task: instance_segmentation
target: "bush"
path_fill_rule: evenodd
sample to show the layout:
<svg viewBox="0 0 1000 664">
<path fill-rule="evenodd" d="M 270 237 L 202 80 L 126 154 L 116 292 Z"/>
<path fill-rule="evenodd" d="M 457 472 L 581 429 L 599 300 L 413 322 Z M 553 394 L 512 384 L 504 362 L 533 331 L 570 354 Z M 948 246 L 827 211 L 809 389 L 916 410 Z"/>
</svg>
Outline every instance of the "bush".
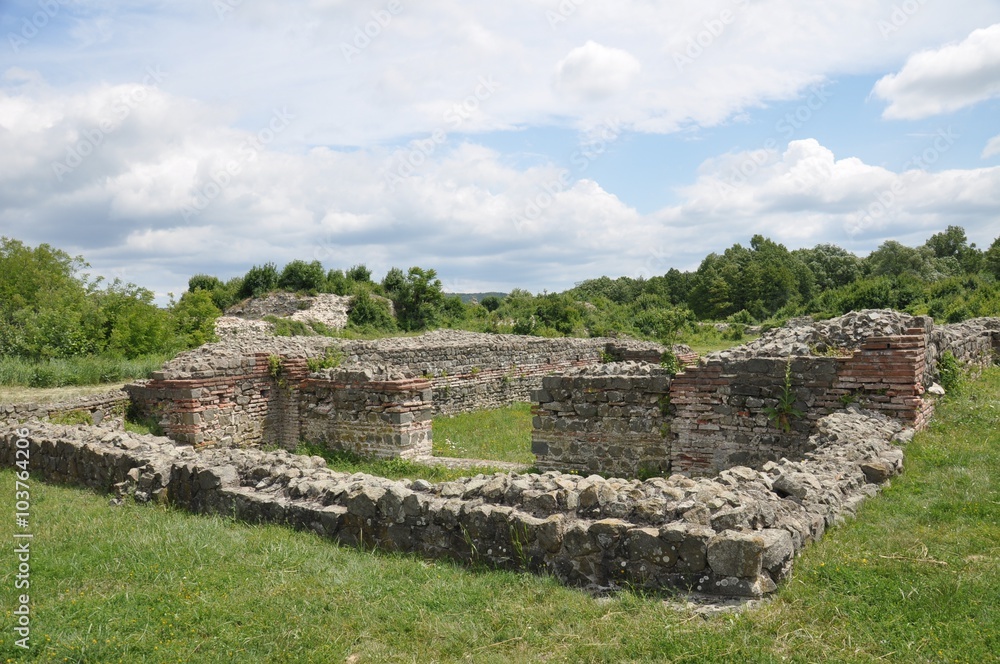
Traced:
<svg viewBox="0 0 1000 664">
<path fill-rule="evenodd" d="M 348 317 L 348 323 L 353 327 L 361 329 L 383 331 L 396 331 L 396 323 L 389 309 L 388 303 L 383 299 L 375 297 L 365 290 L 361 290 L 352 298 L 351 307 Z"/>
<path fill-rule="evenodd" d="M 359 264 L 351 267 L 346 274 L 346 279 L 356 283 L 371 283 L 371 271 L 365 264 Z"/>
<path fill-rule="evenodd" d="M 238 294 L 241 299 L 252 297 L 259 297 L 275 289 L 278 284 L 278 274 L 276 266 L 273 262 L 268 262 L 261 266 L 254 265 L 246 274 L 242 280 Z"/>
<path fill-rule="evenodd" d="M 302 291 L 314 294 L 323 289 L 327 279 L 322 264 L 317 260 L 307 263 L 301 260 L 294 260 L 285 266 L 278 280 L 278 287 L 285 290 L 294 291 Z"/>
</svg>

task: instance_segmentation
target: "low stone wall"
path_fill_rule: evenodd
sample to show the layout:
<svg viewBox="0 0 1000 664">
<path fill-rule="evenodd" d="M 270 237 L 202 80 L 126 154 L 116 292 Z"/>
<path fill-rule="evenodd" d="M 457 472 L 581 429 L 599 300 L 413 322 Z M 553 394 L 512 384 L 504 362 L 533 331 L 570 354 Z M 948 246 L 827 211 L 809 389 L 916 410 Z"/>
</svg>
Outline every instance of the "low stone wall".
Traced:
<svg viewBox="0 0 1000 664">
<path fill-rule="evenodd" d="M 135 496 L 137 500 L 162 500 L 198 513 L 234 514 L 243 520 L 285 523 L 344 543 L 550 574 L 569 584 L 610 590 L 629 584 L 652 590 L 677 587 L 715 595 L 756 597 L 775 589 L 775 584 L 789 574 L 796 552 L 853 511 L 901 466 L 902 453 L 889 442 L 901 429 L 896 421 L 855 411 L 824 417 L 803 461 L 770 463 L 760 471 L 738 466 L 712 479 L 694 480 L 678 475 L 643 482 L 547 473 L 541 475 L 495 474 L 436 484 L 333 472 L 325 468 L 323 459 L 255 449 L 219 448 L 198 451 L 165 438 L 107 431 L 98 427 L 67 427 L 38 422 L 0 432 L 0 465 L 11 467 L 23 439 L 36 478 Z"/>
<path fill-rule="evenodd" d="M 97 422 L 107 418 L 123 417 L 129 408 L 130 399 L 128 394 L 120 389 L 101 394 L 83 396 L 62 402 L 42 403 L 0 404 L 0 424 L 14 424 L 34 419 L 45 419 L 78 411 L 85 413 Z"/>
<path fill-rule="evenodd" d="M 623 477 L 634 477 L 642 473 L 657 475 L 664 473 L 669 466 L 668 416 L 671 375 L 659 366 L 631 362 L 598 365 L 543 379 L 541 389 L 534 392 L 532 447 L 538 469 L 587 474 L 600 473 Z"/>
</svg>

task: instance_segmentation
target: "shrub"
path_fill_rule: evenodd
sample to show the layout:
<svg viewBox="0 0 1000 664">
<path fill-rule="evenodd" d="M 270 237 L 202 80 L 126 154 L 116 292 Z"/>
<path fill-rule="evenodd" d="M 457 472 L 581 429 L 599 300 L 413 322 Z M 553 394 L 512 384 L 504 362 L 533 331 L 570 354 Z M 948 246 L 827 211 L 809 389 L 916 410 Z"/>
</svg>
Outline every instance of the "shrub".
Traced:
<svg viewBox="0 0 1000 664">
<path fill-rule="evenodd" d="M 307 264 L 304 260 L 294 260 L 285 266 L 278 280 L 278 287 L 290 291 L 303 291 L 311 293 L 319 292 L 325 285 L 327 278 L 322 265 L 317 259 Z"/>
<path fill-rule="evenodd" d="M 369 329 L 383 331 L 395 331 L 396 323 L 391 313 L 387 302 L 372 295 L 367 290 L 361 290 L 352 298 L 351 307 L 348 317 L 349 324 L 356 328 Z"/>
<path fill-rule="evenodd" d="M 254 265 L 246 274 L 242 280 L 238 294 L 241 299 L 252 297 L 258 297 L 267 293 L 275 289 L 278 283 L 278 275 L 276 265 L 272 262 L 268 262 L 261 266 Z"/>
</svg>

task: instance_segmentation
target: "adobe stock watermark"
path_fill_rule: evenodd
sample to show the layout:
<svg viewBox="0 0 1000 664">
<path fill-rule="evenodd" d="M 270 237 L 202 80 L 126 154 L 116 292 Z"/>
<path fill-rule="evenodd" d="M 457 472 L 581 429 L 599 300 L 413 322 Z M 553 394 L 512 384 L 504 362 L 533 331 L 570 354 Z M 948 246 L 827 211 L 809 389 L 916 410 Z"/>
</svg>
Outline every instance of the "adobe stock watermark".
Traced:
<svg viewBox="0 0 1000 664">
<path fill-rule="evenodd" d="M 724 178 L 716 181 L 717 194 L 725 198 L 735 191 L 737 187 L 744 184 L 770 162 L 771 156 L 779 150 L 780 146 L 779 140 L 791 141 L 799 130 L 806 126 L 825 105 L 833 95 L 827 88 L 829 84 L 825 82 L 809 88 L 810 93 L 802 103 L 787 113 L 775 123 L 774 129 L 776 134 L 765 141 L 761 148 L 748 153 L 739 163 L 732 166 Z"/>
<path fill-rule="evenodd" d="M 439 127 L 425 138 L 412 142 L 410 148 L 402 154 L 396 154 L 396 166 L 385 171 L 384 180 L 390 191 L 394 191 L 398 185 L 417 171 L 449 138 L 448 131 L 445 127 Z M 443 113 L 443 120 L 452 131 L 457 130 L 501 87 L 491 76 L 481 76 L 472 93 Z"/>
<path fill-rule="evenodd" d="M 340 49 L 345 59 L 349 63 L 364 50 L 388 28 L 394 17 L 402 13 L 402 3 L 398 0 L 390 0 L 383 9 L 374 10 L 370 12 L 371 19 L 367 21 L 362 25 L 358 25 L 354 28 L 351 42 L 341 42 Z"/>
<path fill-rule="evenodd" d="M 729 26 L 736 22 L 739 14 L 732 9 L 725 8 L 717 16 L 703 21 L 702 28 L 695 35 L 688 38 L 687 43 L 683 51 L 674 51 L 673 60 L 679 72 L 683 72 L 684 68 L 691 65 L 707 51 L 727 30 Z M 739 10 L 745 9 L 750 4 L 749 0 L 732 0 L 732 4 Z"/>
<path fill-rule="evenodd" d="M 146 67 L 146 74 L 139 85 L 117 99 L 111 106 L 109 115 L 101 119 L 95 127 L 81 130 L 79 139 L 67 148 L 64 160 L 52 162 L 52 168 L 57 181 L 62 182 L 64 177 L 72 172 L 103 145 L 107 137 L 119 129 L 135 109 L 147 101 L 151 90 L 156 89 L 168 76 L 158 67 Z"/>
<path fill-rule="evenodd" d="M 883 38 L 886 39 L 906 25 L 922 8 L 926 4 L 928 0 L 904 0 L 904 2 L 893 5 L 888 17 L 879 20 L 877 26 Z"/>
<path fill-rule="evenodd" d="M 555 10 L 546 10 L 545 15 L 550 27 L 554 30 L 561 24 L 566 22 L 569 18 L 575 14 L 579 7 L 583 5 L 588 0 L 560 0 Z"/>
<path fill-rule="evenodd" d="M 853 235 L 875 225 L 886 218 L 906 190 L 901 178 L 895 178 L 890 186 L 878 193 L 870 203 L 858 209 L 853 216 L 853 220 L 848 223 L 848 232 Z M 936 162 L 955 145 L 960 135 L 949 125 L 946 129 L 939 129 L 930 145 L 921 152 L 911 157 L 901 165 L 900 174 L 913 169 L 926 170 Z"/>
<path fill-rule="evenodd" d="M 24 649 L 30 649 L 31 605 L 29 592 L 31 583 L 31 541 L 34 535 L 30 530 L 30 509 L 31 505 L 30 490 L 30 431 L 24 428 L 16 429 L 15 455 L 14 518 L 17 529 L 13 535 L 14 562 L 17 570 L 13 575 L 13 588 L 18 591 L 13 612 L 14 620 L 13 630 L 17 636 L 14 642 L 17 647 Z"/>
<path fill-rule="evenodd" d="M 186 222 L 197 216 L 211 205 L 244 169 L 247 164 L 255 160 L 259 152 L 276 139 L 290 124 L 296 118 L 286 108 L 274 109 L 267 126 L 244 139 L 237 148 L 238 157 L 227 161 L 224 168 L 218 169 L 209 180 L 196 190 L 194 202 L 182 206 L 181 214 Z"/>
<path fill-rule="evenodd" d="M 528 201 L 521 212 L 512 217 L 511 221 L 515 229 L 520 232 L 530 223 L 540 219 L 544 211 L 554 203 L 557 195 L 569 189 L 572 185 L 572 172 L 584 173 L 593 162 L 606 152 L 611 145 L 618 140 L 623 132 L 621 121 L 616 118 L 603 122 L 586 142 L 581 144 L 579 149 L 570 156 L 570 162 L 575 170 L 562 169 L 556 177 L 538 186 L 537 191 Z"/>
<path fill-rule="evenodd" d="M 18 32 L 8 32 L 7 37 L 12 50 L 16 54 L 33 39 L 44 30 L 59 13 L 61 7 L 69 4 L 69 0 L 38 0 L 37 5 L 40 9 L 29 16 L 22 16 Z"/>
</svg>

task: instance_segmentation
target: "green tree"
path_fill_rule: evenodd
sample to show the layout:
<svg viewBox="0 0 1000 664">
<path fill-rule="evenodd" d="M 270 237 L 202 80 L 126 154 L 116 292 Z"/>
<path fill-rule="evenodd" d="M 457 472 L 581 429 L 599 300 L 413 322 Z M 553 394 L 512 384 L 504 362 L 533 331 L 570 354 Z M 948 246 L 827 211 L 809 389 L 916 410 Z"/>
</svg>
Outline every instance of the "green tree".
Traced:
<svg viewBox="0 0 1000 664">
<path fill-rule="evenodd" d="M 214 321 L 222 314 L 215 304 L 211 294 L 208 290 L 198 288 L 184 293 L 171 309 L 175 334 L 179 337 L 182 344 L 187 347 L 196 347 L 215 339 Z"/>
<path fill-rule="evenodd" d="M 239 298 L 244 299 L 250 297 L 260 297 L 277 288 L 278 282 L 278 274 L 276 266 L 272 261 L 260 266 L 255 265 L 244 275 L 239 292 Z"/>
<path fill-rule="evenodd" d="M 884 242 L 864 260 L 864 266 L 867 273 L 873 276 L 879 276 L 898 277 L 904 275 L 910 275 L 925 280 L 932 280 L 943 276 L 935 264 L 935 255 L 929 247 L 911 248 L 893 240 L 889 240 Z"/>
<path fill-rule="evenodd" d="M 791 252 L 797 258 L 812 272 L 816 287 L 820 291 L 825 291 L 847 285 L 862 277 L 862 259 L 850 252 L 838 246 L 831 244 L 820 244 L 810 249 L 801 249 Z"/>
<path fill-rule="evenodd" d="M 285 265 L 278 279 L 278 287 L 287 291 L 316 293 L 323 289 L 326 281 L 326 274 L 321 263 L 317 260 L 307 263 L 302 260 L 294 260 Z"/>
<path fill-rule="evenodd" d="M 371 270 L 363 263 L 352 266 L 346 273 L 347 280 L 357 283 L 371 283 Z"/>
<path fill-rule="evenodd" d="M 1000 280 L 1000 237 L 997 237 L 992 243 L 989 249 L 985 252 L 983 264 L 985 270 L 995 278 Z"/>
<path fill-rule="evenodd" d="M 437 279 L 436 271 L 432 269 L 425 270 L 418 267 L 410 267 L 402 286 L 392 296 L 400 326 L 407 331 L 425 330 L 436 326 L 440 319 L 444 296 L 441 281 Z"/>
</svg>

